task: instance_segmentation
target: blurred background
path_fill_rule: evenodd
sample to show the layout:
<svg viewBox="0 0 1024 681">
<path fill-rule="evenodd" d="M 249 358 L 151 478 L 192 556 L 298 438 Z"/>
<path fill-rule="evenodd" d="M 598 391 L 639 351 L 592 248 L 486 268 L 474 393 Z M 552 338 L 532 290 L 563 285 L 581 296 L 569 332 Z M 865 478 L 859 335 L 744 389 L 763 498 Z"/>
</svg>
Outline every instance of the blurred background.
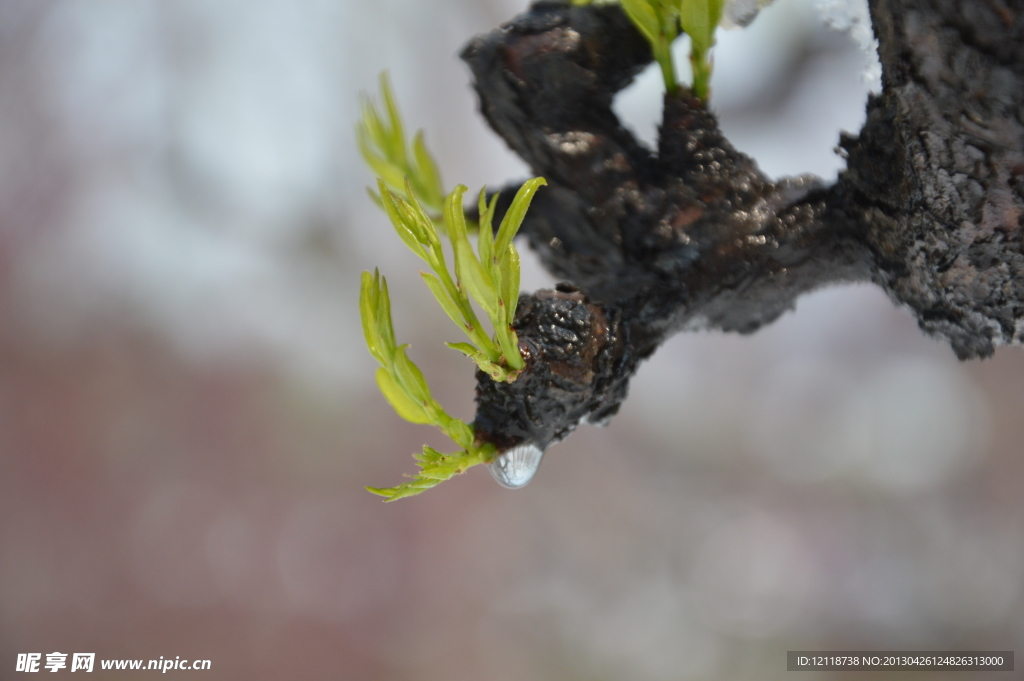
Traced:
<svg viewBox="0 0 1024 681">
<path fill-rule="evenodd" d="M 360 92 L 375 92 L 377 73 L 389 69 L 409 129 L 425 128 L 448 185 L 497 185 L 527 170 L 484 125 L 458 52 L 465 42 L 526 8 L 521 0 L 240 1 L 3 0 L 0 17 L 0 678 L 11 678 L 20 652 L 95 652 L 98 658 L 210 658 L 212 671 L 168 673 L 214 679 L 528 680 L 784 679 L 786 649 L 1012 649 L 1024 639 L 1024 419 L 1024 351 L 1003 348 L 985 362 L 958 363 L 948 347 L 922 336 L 910 316 L 870 285 L 835 288 L 801 298 L 796 310 L 756 335 L 677 335 L 639 370 L 621 414 L 604 430 L 586 426 L 550 451 L 536 479 L 523 491 L 502 490 L 481 468 L 416 498 L 384 505 L 362 487 L 398 484 L 422 442 L 444 444 L 431 430 L 399 421 L 375 390 L 372 361 L 362 344 L 356 304 L 359 272 L 379 265 L 390 280 L 397 328 L 443 404 L 467 421 L 473 414 L 473 366 L 441 344 L 457 336 L 418 279 L 418 266 L 364 193 L 371 179 L 353 142 Z M 833 151 L 840 130 L 858 131 L 871 81 L 872 61 L 853 32 L 827 26 L 811 0 L 778 0 L 745 31 L 720 32 L 713 102 L 728 136 L 773 176 L 811 171 L 832 179 L 844 163 Z M 660 106 L 660 75 L 651 69 L 617 100 L 616 108 L 641 137 L 652 140 Z M 524 289 L 553 283 L 524 251 Z"/>
</svg>

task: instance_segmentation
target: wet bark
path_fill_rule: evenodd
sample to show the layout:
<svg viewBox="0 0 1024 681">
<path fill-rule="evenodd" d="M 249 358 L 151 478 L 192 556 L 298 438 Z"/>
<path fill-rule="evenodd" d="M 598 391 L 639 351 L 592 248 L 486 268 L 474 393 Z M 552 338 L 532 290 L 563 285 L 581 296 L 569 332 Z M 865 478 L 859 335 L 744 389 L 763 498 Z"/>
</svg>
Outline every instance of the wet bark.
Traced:
<svg viewBox="0 0 1024 681">
<path fill-rule="evenodd" d="M 657 153 L 638 144 L 610 110 L 614 95 L 651 61 L 650 49 L 617 7 L 574 7 L 544 1 L 506 25 L 469 43 L 462 55 L 473 71 L 482 113 L 494 130 L 550 185 L 538 194 L 521 230 L 549 270 L 568 283 L 558 290 L 522 297 L 516 324 L 528 368 L 515 383 L 500 384 L 478 375 L 476 432 L 503 448 L 529 440 L 542 448 L 568 435 L 582 418 L 603 423 L 616 412 L 638 363 L 674 332 L 702 327 L 749 333 L 779 317 L 804 292 L 838 282 L 873 280 L 916 315 L 923 331 L 946 338 L 960 358 L 989 356 L 996 345 L 1021 342 L 1024 332 L 1024 257 L 1021 238 L 1024 215 L 1024 8 L 1008 8 L 998 0 L 874 0 L 870 5 L 883 67 L 883 93 L 869 101 L 867 121 L 858 138 L 843 137 L 849 168 L 829 187 L 809 175 L 772 181 L 723 137 L 713 113 L 686 92 L 666 98 Z M 507 205 L 516 186 L 503 190 L 499 206 Z"/>
</svg>

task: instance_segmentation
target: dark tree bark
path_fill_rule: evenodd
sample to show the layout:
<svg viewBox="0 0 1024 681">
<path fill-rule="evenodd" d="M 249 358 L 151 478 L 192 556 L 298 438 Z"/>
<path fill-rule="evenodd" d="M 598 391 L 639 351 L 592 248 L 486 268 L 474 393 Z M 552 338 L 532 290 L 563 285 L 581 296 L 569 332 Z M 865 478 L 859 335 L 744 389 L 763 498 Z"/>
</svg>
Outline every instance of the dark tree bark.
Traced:
<svg viewBox="0 0 1024 681">
<path fill-rule="evenodd" d="M 645 150 L 619 123 L 611 109 L 612 99 L 652 59 L 649 47 L 617 7 L 573 7 L 544 1 L 503 27 L 471 42 L 462 54 L 474 73 L 482 113 L 496 132 L 551 185 L 537 195 L 522 230 L 549 270 L 567 282 L 556 290 L 522 296 L 516 323 L 528 369 L 513 383 L 496 383 L 479 373 L 476 427 L 480 438 L 504 448 L 527 441 L 542 448 L 568 435 L 583 418 L 603 423 L 617 411 L 635 368 L 669 335 L 685 329 L 709 328 L 750 333 L 792 307 L 799 294 L 835 282 L 872 280 L 913 311 L 924 331 L 947 339 L 960 358 L 989 356 L 996 345 L 1020 343 L 1024 334 L 1024 266 L 1021 235 L 1024 218 L 1024 6 L 1007 7 L 998 0 L 872 0 L 871 9 L 883 70 L 883 94 L 869 99 L 867 122 L 857 138 L 843 137 L 849 167 L 831 187 L 809 176 L 771 181 L 721 134 L 714 115 L 687 92 L 666 98 L 657 154 Z M 509 202 L 515 186 L 502 191 L 500 208 Z"/>
</svg>

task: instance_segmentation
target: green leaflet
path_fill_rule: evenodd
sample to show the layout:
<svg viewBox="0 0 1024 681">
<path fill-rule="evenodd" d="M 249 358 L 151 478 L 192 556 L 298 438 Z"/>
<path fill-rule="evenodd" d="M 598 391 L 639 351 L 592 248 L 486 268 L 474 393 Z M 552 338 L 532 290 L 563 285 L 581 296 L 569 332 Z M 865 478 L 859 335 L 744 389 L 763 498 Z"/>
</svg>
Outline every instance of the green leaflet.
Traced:
<svg viewBox="0 0 1024 681">
<path fill-rule="evenodd" d="M 475 362 L 479 368 L 487 374 L 494 380 L 498 382 L 503 382 L 509 380 L 516 371 L 511 371 L 492 361 L 485 354 L 481 352 L 473 345 L 466 343 L 446 343 L 447 347 L 460 351 Z"/>
<path fill-rule="evenodd" d="M 400 185 L 403 178 L 401 168 L 391 163 L 373 150 L 368 141 L 359 138 L 358 144 L 362 155 L 367 164 L 371 167 L 375 175 L 381 178 L 388 184 L 392 186 Z"/>
<path fill-rule="evenodd" d="M 397 166 L 407 166 L 407 159 L 403 126 L 399 112 L 395 103 L 387 72 L 381 72 L 379 77 L 381 94 L 388 117 L 389 127 L 386 141 L 387 145 L 386 149 Z"/>
<path fill-rule="evenodd" d="M 458 326 L 464 328 L 465 322 L 457 305 L 449 296 L 440 280 L 432 274 L 420 271 L 421 276 L 442 308 L 451 320 Z"/>
<path fill-rule="evenodd" d="M 376 297 L 376 307 L 377 339 L 383 353 L 393 353 L 395 349 L 395 338 L 392 323 L 389 297 L 386 279 L 380 276 L 378 293 Z"/>
<path fill-rule="evenodd" d="M 723 7 L 723 0 L 680 0 L 680 22 L 683 29 L 691 38 L 694 50 L 703 53 L 710 49 L 714 42 L 714 32 L 720 21 Z"/>
<path fill-rule="evenodd" d="M 460 285 L 465 285 L 471 296 L 477 301 L 493 321 L 498 315 L 498 294 L 492 278 L 476 258 L 468 241 L 459 241 L 454 245 L 456 257 L 456 269 Z"/>
<path fill-rule="evenodd" d="M 410 202 L 398 197 L 396 198 L 401 205 L 403 213 L 407 213 L 411 231 L 415 234 L 420 243 L 431 247 L 441 244 L 433 221 L 425 212 L 420 202 L 414 199 Z M 408 196 L 415 196 L 410 180 L 406 178 L 405 183 Z"/>
<path fill-rule="evenodd" d="M 486 188 L 482 188 L 479 196 L 480 227 L 478 231 L 478 244 L 479 260 L 485 268 L 489 267 L 494 258 L 494 234 L 491 227 L 493 212 L 488 210 L 485 198 L 485 194 Z"/>
<path fill-rule="evenodd" d="M 402 345 L 395 349 L 393 364 L 395 376 L 400 386 L 410 398 L 424 407 L 432 401 L 428 385 L 422 373 L 414 363 L 406 356 L 405 349 L 409 345 Z"/>
<path fill-rule="evenodd" d="M 378 276 L 377 271 L 372 275 L 368 272 L 363 272 L 361 277 L 360 310 L 362 326 L 365 340 L 371 354 L 379 362 L 384 362 L 385 353 L 381 349 L 378 338 L 376 319 L 375 281 Z"/>
<path fill-rule="evenodd" d="M 357 131 L 359 149 L 378 177 L 377 192 L 368 189 L 369 196 L 382 208 L 402 242 L 433 269 L 420 275 L 446 314 L 473 342 L 447 344 L 470 357 L 493 381 L 514 381 L 525 364 L 518 350 L 518 338 L 511 326 L 519 295 L 520 270 L 519 255 L 511 241 L 520 228 L 535 192 L 547 182 L 537 177 L 521 186 L 497 230 L 492 227 L 498 198 L 496 193 L 488 203 L 484 189 L 478 198 L 480 227 L 476 251 L 470 241 L 462 200 L 466 187 L 459 185 L 446 196 L 441 188 L 440 173 L 419 132 L 408 151 L 402 121 L 385 74 L 381 76 L 382 109 L 366 101 Z M 426 446 L 415 458 L 421 470 L 407 482 L 392 488 L 366 488 L 390 501 L 417 494 L 476 465 L 490 461 L 497 453 L 492 444 L 478 444 L 472 426 L 450 416 L 432 397 L 426 378 L 395 338 L 386 279 L 377 272 L 362 274 L 359 303 L 363 332 L 370 353 L 380 365 L 376 373 L 378 387 L 400 417 L 417 424 L 434 424 L 460 447 L 461 451 L 445 454 Z M 448 270 L 441 238 L 446 233 L 454 254 L 453 272 Z M 488 336 L 473 307 L 473 300 L 485 311 L 494 333 Z"/>
<path fill-rule="evenodd" d="M 376 373 L 376 381 L 381 392 L 392 406 L 400 417 L 413 423 L 431 425 L 432 421 L 420 405 L 413 401 L 404 390 L 398 386 L 384 367 L 379 367 Z"/>
<path fill-rule="evenodd" d="M 368 99 L 364 98 L 362 105 L 361 127 L 363 127 L 365 140 L 380 150 L 382 157 L 389 153 L 391 144 L 391 136 L 387 130 L 374 104 Z"/>
<path fill-rule="evenodd" d="M 462 197 L 467 188 L 459 184 L 446 200 L 444 211 L 444 222 L 454 249 L 456 275 L 460 286 L 464 285 L 469 293 L 481 306 L 492 320 L 497 313 L 497 290 L 491 277 L 474 253 L 466 231 L 464 214 L 462 207 Z"/>
<path fill-rule="evenodd" d="M 456 186 L 450 194 L 445 199 L 443 211 L 443 222 L 453 245 L 464 240 L 468 241 L 465 218 L 462 206 L 462 198 L 467 188 L 461 184 Z"/>
<path fill-rule="evenodd" d="M 493 218 L 495 211 L 499 195 L 496 191 L 488 204 L 486 200 L 486 187 L 481 189 L 478 200 L 478 211 L 480 215 L 479 224 L 481 230 L 485 229 L 491 233 L 493 238 Z M 493 251 L 493 244 L 491 250 Z"/>
<path fill-rule="evenodd" d="M 361 154 L 376 176 L 381 179 L 394 191 L 408 191 L 407 199 L 417 199 L 433 211 L 440 212 L 444 194 L 441 179 L 436 162 L 424 142 L 422 131 L 417 132 L 411 144 L 411 154 L 406 141 L 404 127 L 386 72 L 380 74 L 380 96 L 383 106 L 383 117 L 376 106 L 366 98 L 363 103 L 361 116 L 356 129 L 357 142 Z M 406 178 L 410 188 L 406 190 Z"/>
<path fill-rule="evenodd" d="M 520 265 L 518 253 L 512 241 L 521 226 L 533 197 L 546 182 L 544 178 L 532 178 L 519 188 L 496 233 L 493 229 L 493 217 L 497 203 L 497 195 L 486 201 L 486 190 L 481 190 L 478 200 L 481 229 L 478 234 L 478 249 L 475 253 L 467 231 L 462 201 L 466 188 L 460 184 L 444 200 L 442 218 L 454 255 L 454 277 L 448 272 L 439 236 L 417 200 L 407 200 L 379 182 L 381 203 L 399 235 L 412 250 L 429 264 L 435 273 L 421 272 L 421 276 L 446 314 L 472 341 L 473 351 L 468 354 L 480 368 L 497 381 L 514 380 L 524 365 L 519 353 L 517 336 L 512 328 L 519 295 Z M 486 335 L 471 305 L 473 299 L 486 313 L 493 330 L 493 338 Z"/>
<path fill-rule="evenodd" d="M 384 209 L 396 232 L 409 249 L 421 258 L 427 261 L 427 257 L 421 245 L 421 240 L 418 236 L 410 227 L 410 220 L 407 212 L 402 212 L 398 201 L 402 200 L 390 191 L 383 180 L 378 179 L 378 184 L 380 191 L 380 199 Z"/>
<path fill-rule="evenodd" d="M 506 310 L 505 322 L 507 326 L 512 326 L 518 301 L 520 282 L 520 265 L 519 256 L 515 245 L 510 243 L 503 256 L 499 261 L 499 268 L 501 283 L 501 297 Z"/>
<path fill-rule="evenodd" d="M 363 331 L 368 346 L 380 365 L 375 376 L 379 389 L 400 417 L 414 423 L 435 425 L 464 450 L 453 454 L 442 454 L 428 448 L 416 459 L 420 462 L 421 473 L 410 481 L 394 488 L 366 488 L 372 492 L 383 496 L 389 501 L 417 494 L 492 457 L 494 452 L 491 445 L 476 447 L 473 428 L 460 420 L 452 418 L 431 397 L 429 387 L 423 374 L 406 354 L 407 345 L 395 346 L 386 280 L 377 273 L 364 272 L 361 279 L 360 310 Z"/>
<path fill-rule="evenodd" d="M 535 194 L 539 188 L 547 184 L 545 178 L 538 177 L 525 182 L 517 192 L 508 211 L 500 224 L 494 245 L 494 252 L 501 253 L 507 248 L 518 231 Z"/>
<path fill-rule="evenodd" d="M 661 21 L 653 6 L 646 0 L 620 0 L 623 9 L 632 22 L 648 40 L 652 45 L 661 40 Z"/>
<path fill-rule="evenodd" d="M 413 152 L 419 172 L 414 175 L 417 181 L 418 195 L 423 197 L 423 202 L 431 206 L 440 206 L 443 202 L 444 194 L 439 170 L 424 141 L 424 134 L 422 130 L 415 135 L 413 142 Z"/>
<path fill-rule="evenodd" d="M 472 428 L 461 420 L 456 419 L 452 419 L 448 427 L 450 437 L 457 444 L 467 450 L 473 449 L 474 441 L 474 433 Z"/>
<path fill-rule="evenodd" d="M 659 63 L 668 93 L 673 94 L 678 91 L 671 51 L 671 44 L 679 34 L 679 26 L 691 37 L 691 52 L 690 59 L 693 70 L 692 93 L 704 101 L 708 101 L 712 66 L 708 53 L 715 43 L 714 32 L 721 20 L 724 8 L 724 0 L 618 0 L 630 20 L 651 45 L 654 58 Z M 591 4 L 590 0 L 573 0 L 573 4 Z"/>
<path fill-rule="evenodd" d="M 422 453 L 414 456 L 420 467 L 420 472 L 408 482 L 391 488 L 383 488 L 365 487 L 369 491 L 384 497 L 387 502 L 418 494 L 440 483 L 466 471 L 470 467 L 490 461 L 497 453 L 493 446 L 489 444 L 480 448 L 449 454 L 444 454 L 427 446 L 423 447 Z"/>
<path fill-rule="evenodd" d="M 476 347 L 471 344 L 462 342 L 446 342 L 445 345 L 450 348 L 457 350 L 469 357 L 472 358 L 476 355 L 480 355 L 481 357 L 485 357 Z"/>
</svg>

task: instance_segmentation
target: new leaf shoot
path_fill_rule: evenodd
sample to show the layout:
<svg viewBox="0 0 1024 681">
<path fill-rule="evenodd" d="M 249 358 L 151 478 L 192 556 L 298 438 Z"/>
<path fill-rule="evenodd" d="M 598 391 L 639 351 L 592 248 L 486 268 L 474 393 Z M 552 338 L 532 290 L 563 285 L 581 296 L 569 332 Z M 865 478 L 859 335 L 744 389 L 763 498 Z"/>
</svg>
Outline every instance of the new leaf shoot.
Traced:
<svg viewBox="0 0 1024 681">
<path fill-rule="evenodd" d="M 412 142 L 410 150 L 406 140 L 402 121 L 386 71 L 380 75 L 381 110 L 368 97 L 364 97 L 361 118 L 357 125 L 356 136 L 361 154 L 376 176 L 380 178 L 393 190 L 404 194 L 406 198 L 415 198 L 439 220 L 445 194 L 436 162 L 426 146 L 422 130 L 417 132 Z M 379 205 L 380 197 L 371 191 L 370 195 Z"/>
<path fill-rule="evenodd" d="M 479 201 L 480 228 L 475 250 L 469 238 L 470 228 L 462 205 L 466 186 L 459 185 L 445 196 L 435 162 L 418 133 L 409 152 L 402 123 L 386 74 L 381 74 L 381 109 L 366 99 L 357 132 L 360 150 L 371 169 L 378 175 L 377 192 L 370 191 L 371 198 L 382 207 L 400 240 L 433 271 L 420 274 L 436 301 L 470 341 L 446 344 L 464 354 L 495 381 L 514 381 L 525 367 L 513 323 L 519 295 L 520 259 L 513 241 L 537 190 L 546 183 L 544 178 L 533 178 L 521 186 L 496 231 L 493 226 L 497 195 L 488 204 L 485 190 L 481 190 Z M 424 446 L 422 453 L 414 456 L 421 470 L 410 481 L 391 488 L 366 488 L 391 500 L 413 495 L 498 455 L 492 444 L 477 445 L 471 426 L 450 416 L 431 395 L 425 376 L 406 354 L 406 346 L 395 342 L 386 280 L 376 272 L 363 272 L 360 297 L 362 325 L 368 349 L 380 366 L 376 374 L 377 386 L 399 416 L 413 423 L 435 425 L 462 449 L 448 455 Z M 454 262 L 449 268 L 441 235 L 447 235 Z M 473 305 L 484 311 L 492 331 L 489 336 Z"/>
<path fill-rule="evenodd" d="M 386 280 L 376 271 L 372 274 L 363 272 L 360 295 L 360 309 L 365 340 L 371 353 L 380 365 L 375 376 L 380 390 L 399 416 L 413 423 L 435 425 L 461 448 L 458 452 L 444 454 L 425 446 L 421 454 L 414 456 L 420 468 L 419 472 L 407 482 L 391 488 L 366 487 L 371 492 L 385 497 L 388 502 L 420 493 L 476 465 L 490 461 L 497 454 L 492 444 L 475 445 L 472 427 L 460 420 L 450 416 L 432 396 L 423 374 L 406 354 L 407 345 L 396 345 L 390 311 L 390 303 Z"/>
<path fill-rule="evenodd" d="M 679 88 L 672 59 L 671 46 L 681 29 L 691 37 L 691 50 L 690 59 L 693 71 L 692 92 L 706 103 L 710 93 L 710 81 L 712 66 L 710 51 L 715 42 L 714 32 L 722 19 L 725 0 L 618 0 L 631 21 L 650 43 L 655 61 L 659 64 L 668 94 L 675 94 Z M 573 0 L 574 5 L 601 4 L 611 4 L 592 0 Z M 762 1 L 759 5 L 768 4 Z"/>
</svg>

